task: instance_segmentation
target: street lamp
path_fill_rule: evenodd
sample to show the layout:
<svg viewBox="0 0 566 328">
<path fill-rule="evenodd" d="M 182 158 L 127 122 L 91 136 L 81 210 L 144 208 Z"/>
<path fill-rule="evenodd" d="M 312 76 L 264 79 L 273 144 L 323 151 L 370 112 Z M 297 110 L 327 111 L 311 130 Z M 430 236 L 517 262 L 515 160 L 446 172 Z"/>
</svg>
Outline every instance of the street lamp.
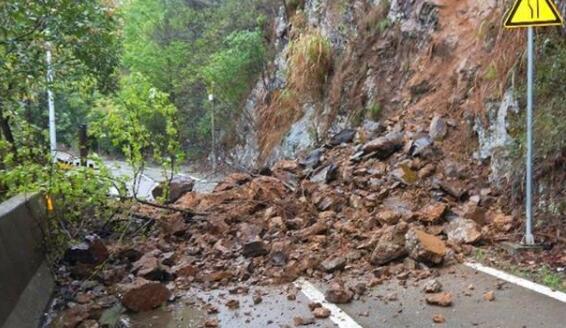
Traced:
<svg viewBox="0 0 566 328">
<path fill-rule="evenodd" d="M 211 92 L 208 97 L 209 102 L 210 100 L 211 106 L 211 130 L 212 144 L 211 148 L 212 160 L 213 171 L 216 172 L 217 165 L 216 161 L 215 140 L 215 123 L 214 102 L 214 96 L 213 92 Z"/>
</svg>

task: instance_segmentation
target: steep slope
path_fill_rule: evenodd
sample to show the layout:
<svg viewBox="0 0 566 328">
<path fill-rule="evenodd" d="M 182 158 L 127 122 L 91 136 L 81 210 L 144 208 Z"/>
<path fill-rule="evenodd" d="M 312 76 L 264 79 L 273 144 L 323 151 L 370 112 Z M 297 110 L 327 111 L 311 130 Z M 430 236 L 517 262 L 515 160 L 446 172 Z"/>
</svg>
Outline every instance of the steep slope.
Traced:
<svg viewBox="0 0 566 328">
<path fill-rule="evenodd" d="M 251 95 L 246 108 L 247 115 L 243 130 L 246 142 L 233 152 L 235 161 L 245 167 L 259 166 L 272 163 L 279 158 L 290 158 L 324 140 L 328 134 L 346 126 L 358 126 L 372 116 L 386 124 L 403 120 L 406 125 L 428 123 L 435 114 L 443 116 L 453 124 L 448 141 L 443 146 L 468 159 L 473 151 L 478 150 L 474 134 L 474 124 L 482 137 L 482 158 L 488 158 L 495 143 L 505 143 L 505 136 L 493 137 L 489 135 L 492 122 L 487 121 L 489 108 L 497 108 L 510 84 L 509 73 L 519 60 L 523 42 L 521 32 L 505 32 L 499 27 L 503 11 L 499 1 L 460 1 L 452 0 L 418 1 L 335 1 L 305 1 L 304 9 L 293 13 L 289 21 L 283 11 L 276 24 L 278 54 L 268 79 L 259 83 Z M 278 102 L 278 94 L 288 88 L 287 79 L 295 68 L 289 65 L 289 43 L 312 31 L 318 31 L 332 46 L 332 61 L 320 99 L 310 99 L 300 92 L 291 95 L 285 103 Z"/>
</svg>

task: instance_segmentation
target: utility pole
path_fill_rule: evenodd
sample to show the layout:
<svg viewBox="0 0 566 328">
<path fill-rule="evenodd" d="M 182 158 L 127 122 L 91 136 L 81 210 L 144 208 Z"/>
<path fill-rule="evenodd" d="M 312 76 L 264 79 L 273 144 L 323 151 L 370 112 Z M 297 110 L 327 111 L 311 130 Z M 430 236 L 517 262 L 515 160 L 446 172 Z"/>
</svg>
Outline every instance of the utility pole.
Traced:
<svg viewBox="0 0 566 328">
<path fill-rule="evenodd" d="M 215 121 L 214 100 L 214 88 L 212 88 L 211 92 L 209 95 L 209 100 L 211 104 L 211 130 L 212 144 L 211 148 L 212 160 L 213 171 L 216 172 L 217 167 L 216 158 L 216 150 L 215 129 Z"/>
<path fill-rule="evenodd" d="M 56 163 L 57 159 L 56 157 L 57 153 L 56 134 L 56 123 L 54 103 L 54 96 L 51 88 L 53 81 L 52 57 L 51 50 L 51 46 L 49 42 L 47 42 L 46 47 L 47 78 L 47 91 L 48 99 L 49 121 L 49 126 L 50 148 L 53 163 Z"/>
</svg>

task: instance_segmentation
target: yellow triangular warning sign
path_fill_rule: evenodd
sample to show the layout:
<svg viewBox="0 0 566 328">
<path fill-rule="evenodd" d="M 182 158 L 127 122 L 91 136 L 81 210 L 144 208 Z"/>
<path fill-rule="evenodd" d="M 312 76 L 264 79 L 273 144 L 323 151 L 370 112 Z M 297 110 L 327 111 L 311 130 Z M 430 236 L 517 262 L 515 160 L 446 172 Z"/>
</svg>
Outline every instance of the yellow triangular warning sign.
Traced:
<svg viewBox="0 0 566 328">
<path fill-rule="evenodd" d="M 507 28 L 535 26 L 549 26 L 556 25 L 560 26 L 563 25 L 563 20 L 553 0 L 517 0 L 508 14 L 504 26 Z"/>
</svg>

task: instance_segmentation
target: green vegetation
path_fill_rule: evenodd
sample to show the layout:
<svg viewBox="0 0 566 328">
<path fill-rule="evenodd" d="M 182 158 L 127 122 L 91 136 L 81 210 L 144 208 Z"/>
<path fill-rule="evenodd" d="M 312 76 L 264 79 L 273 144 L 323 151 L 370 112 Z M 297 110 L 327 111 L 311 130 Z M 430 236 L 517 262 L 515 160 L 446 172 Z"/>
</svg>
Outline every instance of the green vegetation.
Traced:
<svg viewBox="0 0 566 328">
<path fill-rule="evenodd" d="M 380 104 L 376 102 L 372 104 L 371 104 L 368 109 L 368 117 L 372 120 L 377 122 L 380 118 L 382 112 L 382 108 Z"/>
<path fill-rule="evenodd" d="M 535 112 L 535 141 L 537 158 L 542 161 L 558 156 L 563 156 L 566 152 L 566 108 L 564 104 L 564 97 L 566 93 L 566 85 L 564 81 L 564 73 L 566 69 L 566 40 L 558 35 L 551 35 L 538 44 L 535 92 L 536 105 Z M 519 138 L 518 150 L 520 154 L 524 153 L 525 146 L 524 123 L 525 118 L 523 110 L 520 115 L 514 123 L 512 133 Z M 522 84 L 519 90 L 519 95 L 526 94 L 526 86 Z M 520 96 L 521 108 L 525 108 L 525 97 Z"/>
<path fill-rule="evenodd" d="M 77 149 L 78 129 L 83 123 L 89 126 L 91 149 L 97 149 L 101 154 L 124 157 L 131 165 L 136 175 L 142 173 L 147 159 L 164 166 L 164 172 L 172 174 L 188 155 L 204 156 L 210 148 L 210 104 L 207 93 L 214 92 L 218 135 L 230 137 L 243 101 L 262 70 L 268 53 L 265 30 L 277 4 L 267 0 L 234 0 L 212 1 L 156 0 L 17 1 L 0 2 L 0 151 L 0 201 L 19 193 L 40 192 L 53 197 L 55 205 L 49 229 L 53 245 L 63 245 L 69 240 L 79 238 L 87 224 L 102 224 L 121 208 L 107 196 L 111 188 L 118 191 L 121 200 L 127 198 L 124 181 L 113 177 L 96 154 L 90 158 L 98 164 L 96 169 L 83 167 L 70 169 L 53 163 L 49 149 L 47 106 L 47 88 L 54 92 L 57 121 L 58 148 Z M 53 82 L 47 83 L 46 52 L 49 48 L 52 54 Z"/>
<path fill-rule="evenodd" d="M 208 98 L 208 92 L 214 92 L 217 100 L 214 106 L 218 131 L 217 135 L 228 135 L 233 128 L 244 98 L 262 70 L 267 52 L 264 31 L 267 25 L 267 18 L 273 11 L 274 4 L 267 0 L 228 0 L 207 3 L 178 0 L 133 0 L 123 9 L 124 23 L 124 51 L 121 62 L 127 72 L 140 72 L 159 90 L 168 94 L 171 102 L 178 110 L 176 118 L 183 129 L 179 131 L 179 139 L 183 148 L 192 158 L 205 156 L 210 148 L 210 123 L 211 107 Z"/>
</svg>

